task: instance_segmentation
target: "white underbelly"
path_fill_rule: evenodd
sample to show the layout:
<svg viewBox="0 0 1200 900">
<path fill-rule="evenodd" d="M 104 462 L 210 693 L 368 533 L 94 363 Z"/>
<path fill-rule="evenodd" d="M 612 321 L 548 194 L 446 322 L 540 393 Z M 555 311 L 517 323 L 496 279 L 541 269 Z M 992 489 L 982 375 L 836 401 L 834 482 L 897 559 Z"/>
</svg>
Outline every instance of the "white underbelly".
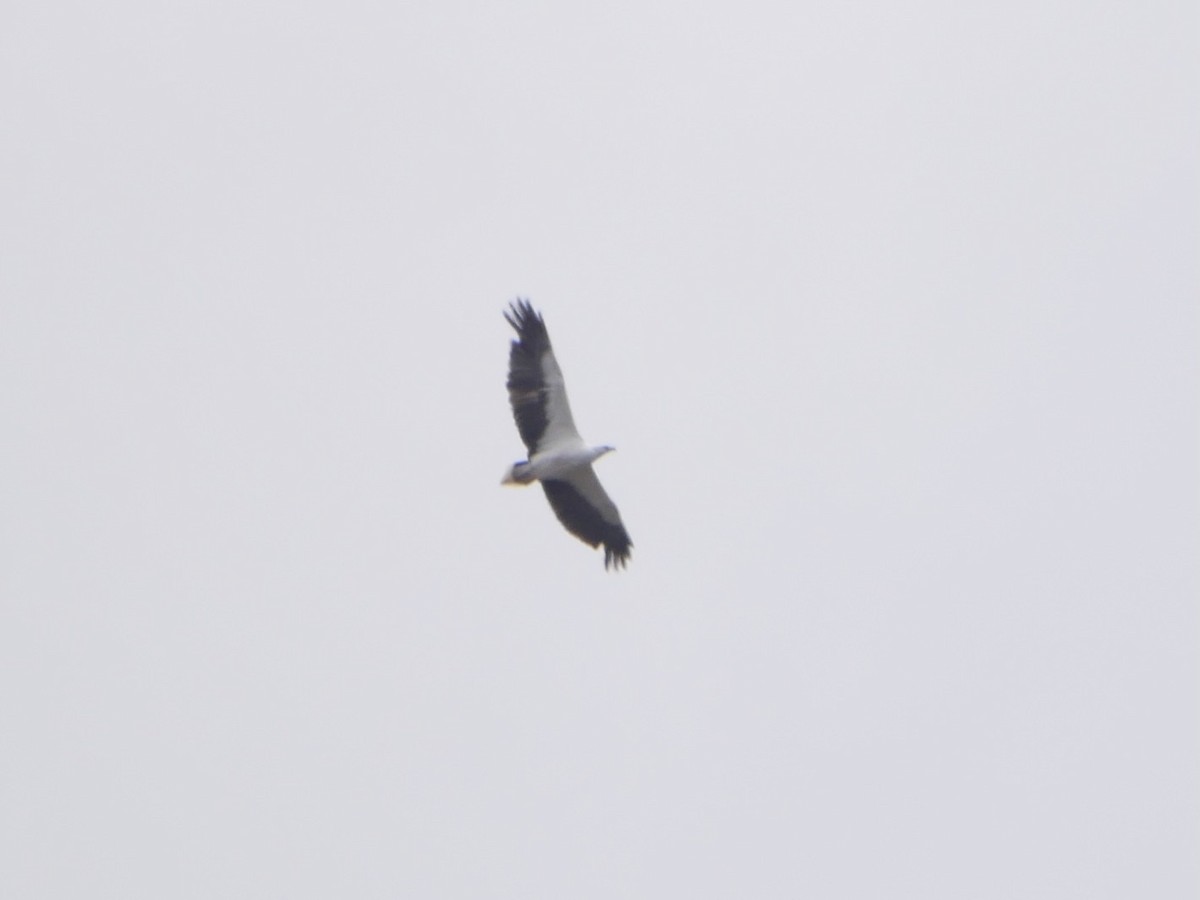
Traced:
<svg viewBox="0 0 1200 900">
<path fill-rule="evenodd" d="M 528 461 L 534 477 L 538 479 L 548 479 L 563 478 L 572 472 L 590 464 L 595 454 L 589 448 L 583 447 L 537 454 Z"/>
</svg>

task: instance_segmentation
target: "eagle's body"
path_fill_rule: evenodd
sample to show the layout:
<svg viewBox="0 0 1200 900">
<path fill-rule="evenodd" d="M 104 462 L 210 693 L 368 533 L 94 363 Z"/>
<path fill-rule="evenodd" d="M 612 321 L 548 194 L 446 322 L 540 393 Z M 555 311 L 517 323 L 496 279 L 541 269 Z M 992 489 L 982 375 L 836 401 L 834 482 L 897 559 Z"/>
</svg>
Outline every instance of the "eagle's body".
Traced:
<svg viewBox="0 0 1200 900">
<path fill-rule="evenodd" d="M 507 386 L 516 424 L 530 457 L 511 466 L 502 483 L 525 485 L 539 480 L 556 515 L 569 532 L 594 547 L 604 544 L 605 568 L 626 566 L 632 545 L 615 505 L 601 486 L 591 464 L 613 447 L 587 445 L 576 430 L 567 400 L 564 381 L 552 351 L 545 324 L 527 301 L 517 300 L 504 315 L 520 337 L 512 342 Z"/>
</svg>

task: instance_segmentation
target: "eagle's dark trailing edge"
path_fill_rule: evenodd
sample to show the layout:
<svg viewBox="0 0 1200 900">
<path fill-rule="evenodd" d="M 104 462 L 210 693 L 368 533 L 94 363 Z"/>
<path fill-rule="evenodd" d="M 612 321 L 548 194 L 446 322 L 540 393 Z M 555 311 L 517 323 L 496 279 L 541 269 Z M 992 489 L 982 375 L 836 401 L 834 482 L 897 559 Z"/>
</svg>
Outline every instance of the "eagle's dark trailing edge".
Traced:
<svg viewBox="0 0 1200 900">
<path fill-rule="evenodd" d="M 514 464 L 505 475 L 504 484 L 527 484 L 539 480 L 556 516 L 568 531 L 592 547 L 605 546 L 605 568 L 623 568 L 627 563 L 633 546 L 616 507 L 602 487 L 591 465 L 596 459 L 615 448 L 608 446 L 589 447 L 581 438 L 572 419 L 562 375 L 554 356 L 544 321 L 527 300 L 518 300 L 503 314 L 520 338 L 511 343 L 507 386 L 517 428 L 528 451 L 528 459 Z"/>
</svg>

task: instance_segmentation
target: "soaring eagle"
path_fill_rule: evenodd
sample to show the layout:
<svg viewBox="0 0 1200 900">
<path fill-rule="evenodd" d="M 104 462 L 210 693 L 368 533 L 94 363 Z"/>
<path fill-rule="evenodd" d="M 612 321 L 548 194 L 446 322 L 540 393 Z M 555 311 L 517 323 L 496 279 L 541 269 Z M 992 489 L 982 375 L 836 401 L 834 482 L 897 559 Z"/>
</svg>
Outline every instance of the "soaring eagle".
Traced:
<svg viewBox="0 0 1200 900">
<path fill-rule="evenodd" d="M 609 446 L 587 446 L 576 429 L 569 407 L 563 377 L 552 350 L 544 320 L 526 300 L 516 300 L 503 315 L 520 337 L 511 344 L 507 386 L 514 417 L 521 437 L 528 450 L 529 459 L 511 465 L 501 484 L 526 485 L 539 480 L 556 516 L 568 531 L 592 547 L 604 545 L 605 569 L 625 567 L 633 544 L 621 521 L 618 510 L 601 485 L 591 463 L 616 448 Z"/>
</svg>

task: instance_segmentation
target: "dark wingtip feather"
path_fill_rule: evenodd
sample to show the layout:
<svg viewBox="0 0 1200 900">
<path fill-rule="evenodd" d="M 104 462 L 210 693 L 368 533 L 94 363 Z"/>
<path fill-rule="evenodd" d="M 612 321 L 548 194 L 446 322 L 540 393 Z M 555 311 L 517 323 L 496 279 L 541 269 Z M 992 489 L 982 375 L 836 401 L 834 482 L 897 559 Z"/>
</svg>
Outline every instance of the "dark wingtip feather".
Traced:
<svg viewBox="0 0 1200 900">
<path fill-rule="evenodd" d="M 604 546 L 605 552 L 605 560 L 604 564 L 606 572 L 611 567 L 614 571 L 626 568 L 631 554 L 632 544 L 624 534 L 619 542 L 605 542 Z"/>
<path fill-rule="evenodd" d="M 517 333 L 521 341 L 548 347 L 549 342 L 545 324 L 541 314 L 534 310 L 528 299 L 518 298 L 510 303 L 510 308 L 503 313 L 506 320 Z"/>
</svg>

